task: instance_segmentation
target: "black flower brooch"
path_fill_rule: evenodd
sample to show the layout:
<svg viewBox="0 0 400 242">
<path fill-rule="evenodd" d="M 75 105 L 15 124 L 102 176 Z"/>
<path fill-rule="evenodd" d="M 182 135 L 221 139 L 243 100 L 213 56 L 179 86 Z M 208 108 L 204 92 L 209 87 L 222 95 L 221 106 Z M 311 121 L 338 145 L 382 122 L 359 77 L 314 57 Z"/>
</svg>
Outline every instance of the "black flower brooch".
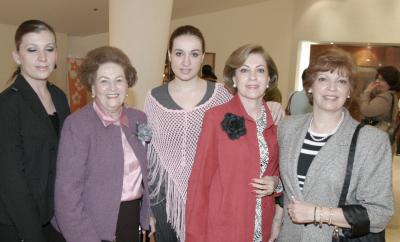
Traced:
<svg viewBox="0 0 400 242">
<path fill-rule="evenodd" d="M 239 139 L 241 135 L 242 136 L 246 134 L 245 121 L 243 117 L 230 113 L 226 113 L 224 117 L 224 119 L 221 123 L 222 128 L 227 134 L 230 139 L 234 140 L 235 139 Z"/>
<path fill-rule="evenodd" d="M 148 144 L 150 141 L 152 136 L 152 132 L 149 126 L 145 123 L 141 123 L 137 122 L 136 125 L 136 135 L 139 140 L 140 140 L 143 145 Z"/>
</svg>

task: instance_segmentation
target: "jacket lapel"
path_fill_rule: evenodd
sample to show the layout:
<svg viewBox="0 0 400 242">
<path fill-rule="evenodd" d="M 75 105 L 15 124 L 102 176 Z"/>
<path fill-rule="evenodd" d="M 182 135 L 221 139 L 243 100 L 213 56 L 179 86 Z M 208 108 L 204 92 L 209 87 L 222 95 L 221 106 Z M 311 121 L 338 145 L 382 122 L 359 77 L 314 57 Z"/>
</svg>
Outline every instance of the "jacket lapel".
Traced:
<svg viewBox="0 0 400 242">
<path fill-rule="evenodd" d="M 306 179 L 304 186 L 304 197 L 306 197 L 315 190 L 315 187 L 318 186 L 320 178 L 327 174 L 334 171 L 331 170 L 332 166 L 342 165 L 343 159 L 343 154 L 348 154 L 351 138 L 353 134 L 352 131 L 351 119 L 348 112 L 345 110 L 345 116 L 341 125 L 337 131 L 320 150 L 317 155 L 312 162 L 308 171 Z"/>
<path fill-rule="evenodd" d="M 293 138 L 288 140 L 289 143 L 290 141 L 289 147 L 292 147 L 292 150 L 289 151 L 289 159 L 287 160 L 294 161 L 289 163 L 291 167 L 288 167 L 289 175 L 289 179 L 291 179 L 290 184 L 295 184 L 292 190 L 294 194 L 291 194 L 297 199 L 303 199 L 303 193 L 302 193 L 298 184 L 297 171 L 299 159 L 300 152 L 308 129 L 309 123 L 311 120 L 311 115 L 308 115 L 308 116 L 304 121 L 300 123 L 298 127 L 294 128 L 295 132 L 292 135 Z"/>
<path fill-rule="evenodd" d="M 67 101 L 59 96 L 58 97 L 56 91 L 54 90 L 55 88 L 54 84 L 48 82 L 47 85 L 49 91 L 54 105 L 57 113 L 59 117 L 60 123 L 60 127 L 62 126 L 63 122 L 63 121 L 70 113 L 68 108 L 65 103 Z M 67 107 L 67 111 L 66 109 Z"/>
<path fill-rule="evenodd" d="M 146 152 L 145 145 L 147 144 L 142 144 L 140 140 L 138 139 L 137 134 L 136 127 L 139 120 L 135 117 L 132 115 L 128 115 L 128 113 L 124 110 L 127 114 L 129 122 L 129 126 L 127 127 L 124 125 L 121 126 L 123 131 L 137 158 L 138 159 L 142 169 L 144 169 L 144 165 L 146 161 Z"/>
<path fill-rule="evenodd" d="M 243 106 L 238 95 L 236 94 L 233 98 L 231 102 L 229 102 L 230 107 L 229 108 L 234 114 L 243 117 L 245 121 L 246 133 L 246 135 L 240 137 L 241 140 L 243 138 L 247 140 L 247 142 L 243 142 L 247 144 L 247 147 L 248 153 L 251 157 L 251 162 L 256 162 L 256 164 L 251 164 L 253 165 L 257 165 L 258 169 L 257 172 L 254 177 L 259 177 L 259 172 L 260 154 L 258 141 L 257 136 L 257 129 L 255 121 L 248 115 Z"/>
<path fill-rule="evenodd" d="M 16 80 L 14 86 L 20 91 L 23 98 L 27 105 L 38 118 L 42 120 L 44 124 L 48 126 L 48 129 L 53 137 L 54 138 L 56 139 L 56 134 L 50 120 L 46 111 L 39 98 L 27 81 L 26 81 L 22 75 L 19 75 Z"/>
</svg>

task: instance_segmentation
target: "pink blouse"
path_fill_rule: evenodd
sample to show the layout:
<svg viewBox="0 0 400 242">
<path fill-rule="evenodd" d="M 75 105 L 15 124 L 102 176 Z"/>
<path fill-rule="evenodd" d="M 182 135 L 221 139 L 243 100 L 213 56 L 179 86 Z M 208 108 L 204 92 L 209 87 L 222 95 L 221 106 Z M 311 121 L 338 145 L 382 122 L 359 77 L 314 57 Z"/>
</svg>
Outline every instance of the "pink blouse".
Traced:
<svg viewBox="0 0 400 242">
<path fill-rule="evenodd" d="M 141 198 L 143 194 L 142 180 L 142 176 L 141 169 L 139 162 L 122 129 L 120 127 L 121 133 L 122 146 L 124 154 L 124 170 L 123 185 L 121 197 L 121 201 L 129 201 Z M 109 116 L 102 110 L 95 100 L 93 103 L 93 108 L 105 127 L 107 127 L 112 124 L 118 126 L 123 125 L 128 126 L 128 120 L 126 114 L 123 113 L 121 108 L 121 113 L 119 118 L 115 119 Z"/>
</svg>

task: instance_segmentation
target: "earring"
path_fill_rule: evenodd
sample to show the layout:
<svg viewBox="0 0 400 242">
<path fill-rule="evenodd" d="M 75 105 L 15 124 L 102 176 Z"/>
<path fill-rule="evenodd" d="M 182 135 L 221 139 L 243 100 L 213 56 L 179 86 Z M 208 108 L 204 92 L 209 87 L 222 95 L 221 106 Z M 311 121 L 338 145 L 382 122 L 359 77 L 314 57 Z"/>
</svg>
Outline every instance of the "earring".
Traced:
<svg viewBox="0 0 400 242">
<path fill-rule="evenodd" d="M 312 92 L 312 90 L 310 89 L 307 91 L 310 95 Z"/>
<path fill-rule="evenodd" d="M 93 92 L 91 95 L 92 98 L 95 98 L 95 94 Z"/>
<path fill-rule="evenodd" d="M 233 87 L 236 88 L 237 87 L 236 83 L 233 83 Z"/>
<path fill-rule="evenodd" d="M 350 99 L 351 96 L 349 95 L 348 94 L 347 99 Z"/>
</svg>

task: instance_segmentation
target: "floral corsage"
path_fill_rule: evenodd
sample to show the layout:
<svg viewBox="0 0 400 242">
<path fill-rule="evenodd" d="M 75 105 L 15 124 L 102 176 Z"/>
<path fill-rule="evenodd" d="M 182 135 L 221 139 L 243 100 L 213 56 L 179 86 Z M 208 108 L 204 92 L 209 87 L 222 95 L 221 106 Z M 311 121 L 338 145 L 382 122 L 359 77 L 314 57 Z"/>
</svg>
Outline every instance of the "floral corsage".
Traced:
<svg viewBox="0 0 400 242">
<path fill-rule="evenodd" d="M 141 123 L 137 122 L 136 125 L 136 134 L 135 134 L 139 140 L 140 140 L 143 145 L 147 144 L 151 141 L 152 133 L 152 132 L 149 126 L 145 123 Z"/>
<path fill-rule="evenodd" d="M 227 134 L 230 139 L 234 140 L 235 139 L 239 139 L 241 135 L 242 136 L 246 134 L 245 121 L 243 117 L 230 113 L 226 113 L 224 117 L 224 119 L 221 123 L 222 128 Z"/>
</svg>

